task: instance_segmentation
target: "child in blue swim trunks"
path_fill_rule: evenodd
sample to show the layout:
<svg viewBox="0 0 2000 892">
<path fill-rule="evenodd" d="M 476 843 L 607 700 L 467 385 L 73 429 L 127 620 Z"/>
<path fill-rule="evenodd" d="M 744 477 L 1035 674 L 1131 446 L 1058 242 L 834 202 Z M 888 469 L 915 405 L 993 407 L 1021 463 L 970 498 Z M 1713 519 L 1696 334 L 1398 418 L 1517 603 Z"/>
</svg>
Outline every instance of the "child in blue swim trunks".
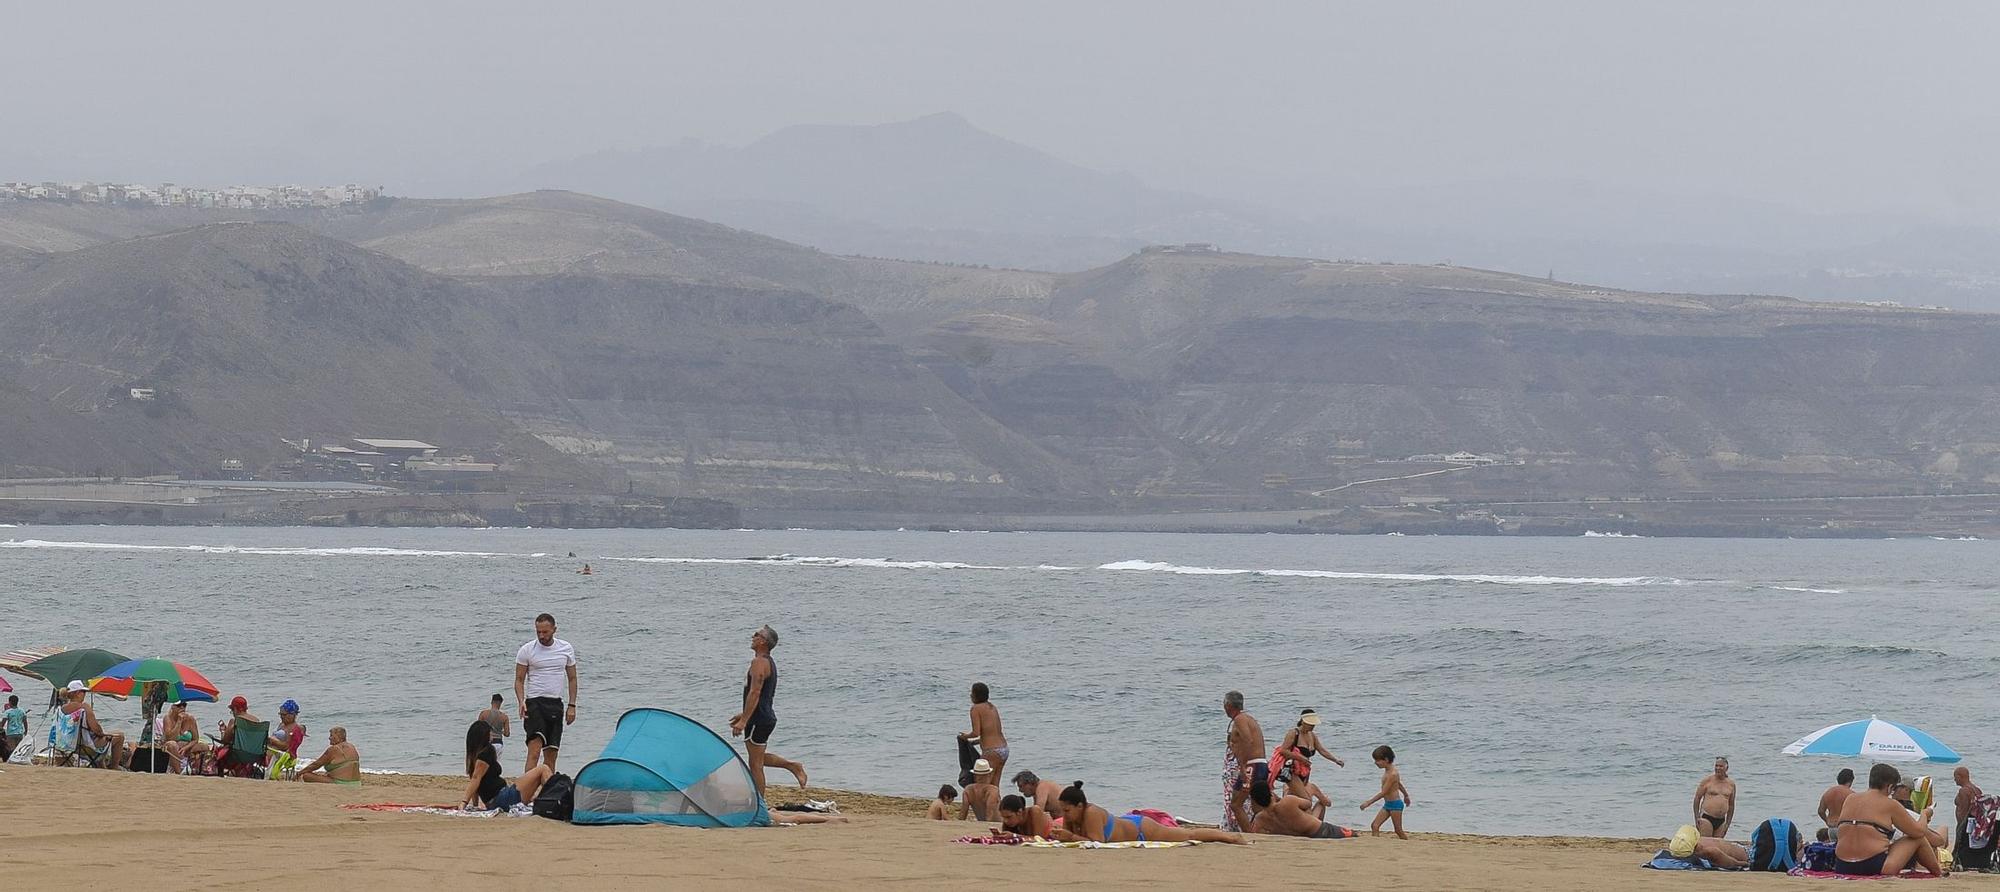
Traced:
<svg viewBox="0 0 2000 892">
<path fill-rule="evenodd" d="M 1371 835 L 1379 836 L 1381 827 L 1386 820 L 1392 822 L 1395 835 L 1400 839 L 1409 839 L 1403 828 L 1403 815 L 1405 808 L 1414 802 L 1403 782 L 1400 770 L 1394 766 L 1395 753 L 1388 745 L 1382 745 L 1375 748 L 1372 754 L 1373 762 L 1383 771 L 1380 793 L 1360 805 L 1360 809 L 1364 811 L 1377 802 L 1381 802 L 1382 808 L 1370 825 Z"/>
</svg>

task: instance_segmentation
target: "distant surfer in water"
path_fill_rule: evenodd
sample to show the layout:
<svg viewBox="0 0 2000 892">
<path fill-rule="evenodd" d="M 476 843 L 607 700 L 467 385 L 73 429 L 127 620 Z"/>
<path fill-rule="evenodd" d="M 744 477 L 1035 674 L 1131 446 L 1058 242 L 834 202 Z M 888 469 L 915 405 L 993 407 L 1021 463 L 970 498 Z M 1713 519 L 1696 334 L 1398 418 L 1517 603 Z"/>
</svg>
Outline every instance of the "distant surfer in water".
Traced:
<svg viewBox="0 0 2000 892">
<path fill-rule="evenodd" d="M 594 571 L 588 563 L 586 562 L 578 572 L 581 575 L 593 575 Z"/>
</svg>

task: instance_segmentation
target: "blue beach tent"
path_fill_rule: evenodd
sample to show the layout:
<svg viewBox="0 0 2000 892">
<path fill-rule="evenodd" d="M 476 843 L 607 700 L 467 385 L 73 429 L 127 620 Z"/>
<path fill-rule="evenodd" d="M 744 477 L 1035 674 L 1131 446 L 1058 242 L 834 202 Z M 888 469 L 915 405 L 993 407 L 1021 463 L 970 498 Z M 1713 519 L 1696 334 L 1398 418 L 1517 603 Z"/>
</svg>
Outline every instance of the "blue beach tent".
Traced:
<svg viewBox="0 0 2000 892">
<path fill-rule="evenodd" d="M 693 827 L 769 826 L 770 817 L 751 780 L 749 770 L 732 745 L 709 728 L 678 713 L 656 708 L 635 708 L 623 714 L 600 757 L 585 765 L 575 776 L 573 824 L 663 824 Z"/>
</svg>

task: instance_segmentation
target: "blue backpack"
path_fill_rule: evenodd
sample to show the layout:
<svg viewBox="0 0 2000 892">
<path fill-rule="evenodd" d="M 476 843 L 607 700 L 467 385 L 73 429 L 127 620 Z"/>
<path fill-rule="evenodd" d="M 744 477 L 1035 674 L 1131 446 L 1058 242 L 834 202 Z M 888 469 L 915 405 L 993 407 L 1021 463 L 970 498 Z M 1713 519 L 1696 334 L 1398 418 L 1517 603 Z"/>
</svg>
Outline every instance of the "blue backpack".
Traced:
<svg viewBox="0 0 2000 892">
<path fill-rule="evenodd" d="M 1783 818 L 1770 818 L 1759 824 L 1752 836 L 1748 851 L 1750 864 L 1749 869 L 1753 871 L 1778 872 L 1787 872 L 1799 866 L 1799 854 L 1803 847 L 1802 834 L 1792 822 Z"/>
</svg>

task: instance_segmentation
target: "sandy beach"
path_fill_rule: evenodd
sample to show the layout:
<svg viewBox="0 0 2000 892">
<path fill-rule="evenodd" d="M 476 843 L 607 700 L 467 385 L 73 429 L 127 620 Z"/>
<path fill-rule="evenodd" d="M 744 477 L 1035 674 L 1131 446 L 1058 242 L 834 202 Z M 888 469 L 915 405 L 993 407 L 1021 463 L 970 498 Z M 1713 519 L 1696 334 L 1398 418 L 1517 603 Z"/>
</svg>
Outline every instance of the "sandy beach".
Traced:
<svg viewBox="0 0 2000 892">
<path fill-rule="evenodd" d="M 1086 888 L 1301 888 L 1391 890 L 1709 889 L 1808 883 L 1767 874 L 1665 874 L 1637 868 L 1660 841 L 1562 837 L 1506 838 L 1451 835 L 1324 841 L 1255 837 L 1251 847 L 1211 845 L 1161 850 L 1086 851 L 964 845 L 951 841 L 986 825 L 921 820 L 921 801 L 817 789 L 809 796 L 837 799 L 852 823 L 728 831 L 646 827 L 577 827 L 531 818 L 475 818 L 341 809 L 341 804 L 452 802 L 464 783 L 455 777 L 373 776 L 360 788 L 8 766 L 0 776 L 0 863 L 10 886 L 45 888 L 264 889 L 546 889 L 780 887 L 930 889 L 1021 880 L 1038 887 L 1066 884 Z M 1948 878 L 1923 889 L 2000 883 L 1975 876 Z"/>
</svg>

